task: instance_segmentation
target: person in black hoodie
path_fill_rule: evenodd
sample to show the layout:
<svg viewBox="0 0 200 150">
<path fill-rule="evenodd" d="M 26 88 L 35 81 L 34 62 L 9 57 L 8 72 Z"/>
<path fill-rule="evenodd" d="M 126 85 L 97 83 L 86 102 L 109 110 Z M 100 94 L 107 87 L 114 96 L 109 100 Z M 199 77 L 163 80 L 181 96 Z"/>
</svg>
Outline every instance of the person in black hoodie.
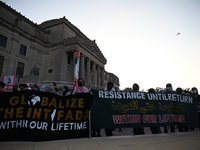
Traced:
<svg viewBox="0 0 200 150">
<path fill-rule="evenodd" d="M 153 135 L 154 134 L 158 134 L 162 133 L 161 128 L 160 130 L 160 126 L 152 126 L 154 127 L 150 127 L 150 129 Z M 148 91 L 148 93 L 156 93 L 156 91 L 152 88 L 151 87 Z"/>
<path fill-rule="evenodd" d="M 105 89 L 104 90 L 112 92 L 113 92 L 117 91 L 115 90 L 113 82 L 110 82 L 110 80 L 107 84 L 107 88 Z M 112 130 L 113 131 L 116 129 L 105 129 L 105 132 L 106 136 L 113 136 Z"/>
<path fill-rule="evenodd" d="M 198 128 L 200 129 L 200 95 L 198 93 L 198 89 L 195 87 L 194 86 L 191 90 L 191 95 L 197 100 L 197 104 L 198 118 L 198 126 L 199 124 Z M 190 127 L 190 130 L 193 131 L 194 131 L 194 128 L 196 127 Z"/>
<path fill-rule="evenodd" d="M 134 135 L 138 135 L 145 134 L 144 129 L 144 127 L 139 127 L 141 128 L 133 128 L 133 131 Z M 136 83 L 134 83 L 132 87 L 132 90 L 130 91 L 139 92 L 139 85 Z"/>
<path fill-rule="evenodd" d="M 167 93 L 173 93 L 173 91 L 174 93 L 173 88 L 171 83 L 168 83 L 166 86 L 166 88 L 164 92 Z M 176 126 L 172 125 L 170 127 L 170 132 L 173 133 L 175 132 L 175 127 Z M 164 133 L 168 133 L 168 126 L 164 126 Z"/>
<path fill-rule="evenodd" d="M 186 126 L 182 126 L 178 125 L 178 131 L 181 132 L 188 132 L 189 130 L 190 129 Z M 176 93 L 180 94 L 184 94 L 182 88 L 178 87 L 176 90 Z"/>
</svg>

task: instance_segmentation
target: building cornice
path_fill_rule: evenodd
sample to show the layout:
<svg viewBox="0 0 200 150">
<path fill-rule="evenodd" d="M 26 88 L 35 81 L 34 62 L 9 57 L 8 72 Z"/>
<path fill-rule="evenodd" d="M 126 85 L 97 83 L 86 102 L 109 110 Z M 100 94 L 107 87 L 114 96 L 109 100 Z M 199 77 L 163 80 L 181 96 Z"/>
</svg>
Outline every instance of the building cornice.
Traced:
<svg viewBox="0 0 200 150">
<path fill-rule="evenodd" d="M 18 12 L 14 9 L 9 6 L 5 3 L 1 1 L 0 2 L 0 10 L 1 8 L 1 7 L 5 7 L 5 9 L 9 11 L 17 17 L 17 19 L 25 21 L 30 24 L 35 28 L 36 28 L 41 31 L 45 33 L 45 34 L 49 34 L 50 32 L 44 29 L 39 25 L 30 20 L 26 17 L 20 13 Z"/>
<path fill-rule="evenodd" d="M 65 24 L 73 31 L 78 35 L 81 37 L 89 40 L 88 37 L 83 34 L 80 30 L 81 29 L 79 29 L 74 25 L 67 19 L 66 20 L 65 16 L 62 18 L 49 20 L 45 21 L 39 25 L 43 28 L 46 29 L 47 29 L 51 27 L 59 25 L 59 24 L 63 24 L 63 23 Z"/>
</svg>

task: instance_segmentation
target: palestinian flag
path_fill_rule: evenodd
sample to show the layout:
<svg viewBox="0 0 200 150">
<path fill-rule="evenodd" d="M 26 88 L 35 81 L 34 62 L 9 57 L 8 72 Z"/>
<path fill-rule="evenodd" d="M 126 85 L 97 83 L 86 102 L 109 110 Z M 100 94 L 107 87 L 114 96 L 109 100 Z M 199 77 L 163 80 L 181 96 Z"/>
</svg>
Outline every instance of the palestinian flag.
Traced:
<svg viewBox="0 0 200 150">
<path fill-rule="evenodd" d="M 75 84 L 72 86 L 75 87 L 76 86 L 76 82 L 77 82 L 79 77 L 79 73 L 80 59 L 80 51 L 78 51 L 74 59 L 75 69 L 74 67 L 74 72 Z"/>
<path fill-rule="evenodd" d="M 80 58 L 80 51 L 78 51 L 74 59 L 74 65 L 75 63 L 75 66 Z"/>
</svg>

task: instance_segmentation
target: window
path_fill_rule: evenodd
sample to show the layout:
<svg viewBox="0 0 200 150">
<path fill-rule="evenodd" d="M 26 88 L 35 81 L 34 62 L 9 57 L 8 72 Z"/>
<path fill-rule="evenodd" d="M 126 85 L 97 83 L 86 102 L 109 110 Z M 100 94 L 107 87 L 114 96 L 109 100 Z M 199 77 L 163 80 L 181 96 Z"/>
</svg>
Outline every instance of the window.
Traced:
<svg viewBox="0 0 200 150">
<path fill-rule="evenodd" d="M 3 69 L 4 57 L 2 56 L 0 56 L 0 77 L 2 74 Z"/>
<path fill-rule="evenodd" d="M 26 51 L 27 47 L 21 44 L 20 47 L 20 53 L 19 51 L 20 54 L 25 56 L 26 55 Z"/>
<path fill-rule="evenodd" d="M 19 79 L 19 77 L 22 78 L 23 76 L 24 68 L 25 64 L 20 62 L 18 62 L 17 67 L 17 69 L 16 74 Z"/>
<path fill-rule="evenodd" d="M 0 35 L 0 46 L 4 47 L 5 49 L 6 47 L 7 41 L 7 37 L 6 37 L 2 35 Z"/>
<path fill-rule="evenodd" d="M 70 66 L 71 62 L 71 58 L 68 54 L 68 63 Z"/>
<path fill-rule="evenodd" d="M 48 73 L 52 73 L 53 71 L 53 69 L 49 69 L 48 72 Z"/>
</svg>

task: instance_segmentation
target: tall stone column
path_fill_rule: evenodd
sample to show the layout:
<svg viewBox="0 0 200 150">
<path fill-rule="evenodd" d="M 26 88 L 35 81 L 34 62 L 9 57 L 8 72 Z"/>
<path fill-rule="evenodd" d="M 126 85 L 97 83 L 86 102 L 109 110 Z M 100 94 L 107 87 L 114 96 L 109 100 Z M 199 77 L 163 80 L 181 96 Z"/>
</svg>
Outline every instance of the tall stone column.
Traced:
<svg viewBox="0 0 200 150">
<path fill-rule="evenodd" d="M 81 54 L 80 61 L 80 77 L 83 78 L 84 78 L 85 68 L 85 58 L 83 54 Z"/>
<path fill-rule="evenodd" d="M 104 73 L 104 67 L 101 67 L 101 80 L 102 78 L 101 82 L 101 86 L 105 87 L 104 86 L 104 82 L 105 78 Z"/>
<path fill-rule="evenodd" d="M 91 71 L 90 66 L 90 60 L 87 56 L 86 60 L 87 62 L 87 74 L 86 81 L 87 79 L 87 84 L 91 84 L 91 76 L 90 69 Z"/>
<path fill-rule="evenodd" d="M 100 72 L 100 67 L 101 66 L 97 65 L 97 86 L 100 86 L 101 77 Z"/>
<path fill-rule="evenodd" d="M 95 85 L 96 85 L 96 63 L 95 65 L 94 61 L 90 62 L 92 63 L 92 76 L 93 74 L 92 79 L 92 84 Z"/>
</svg>

